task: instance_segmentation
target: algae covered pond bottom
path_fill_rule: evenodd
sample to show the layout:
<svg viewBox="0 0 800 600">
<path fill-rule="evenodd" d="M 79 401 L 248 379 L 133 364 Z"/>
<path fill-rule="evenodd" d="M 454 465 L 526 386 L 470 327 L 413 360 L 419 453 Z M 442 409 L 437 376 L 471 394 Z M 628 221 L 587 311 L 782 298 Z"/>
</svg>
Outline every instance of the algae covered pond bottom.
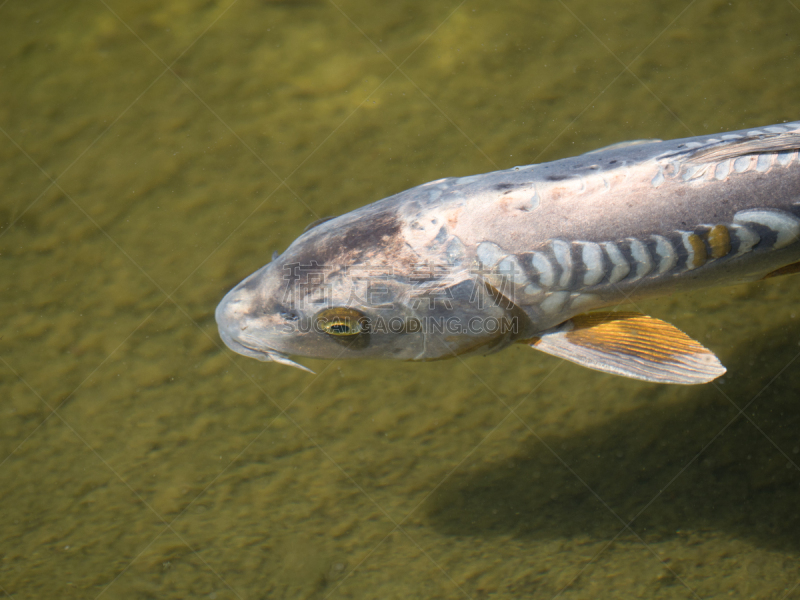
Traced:
<svg viewBox="0 0 800 600">
<path fill-rule="evenodd" d="M 608 598 L 792 598 L 800 594 L 800 523 L 796 512 L 800 458 L 798 277 L 665 298 L 635 307 L 674 324 L 717 353 L 729 372 L 714 384 L 691 388 L 640 383 L 588 371 L 521 347 L 485 357 L 427 363 L 303 361 L 317 376 L 236 356 L 218 338 L 212 311 L 227 290 L 286 246 L 315 219 L 338 214 L 424 182 L 565 157 L 628 139 L 675 138 L 797 120 L 799 13 L 790 1 L 771 5 L 710 0 L 636 4 L 613 2 L 420 3 L 195 1 L 80 4 L 10 1 L 0 5 L 0 262 L 2 269 L 0 352 L 0 592 L 21 598 Z"/>
</svg>

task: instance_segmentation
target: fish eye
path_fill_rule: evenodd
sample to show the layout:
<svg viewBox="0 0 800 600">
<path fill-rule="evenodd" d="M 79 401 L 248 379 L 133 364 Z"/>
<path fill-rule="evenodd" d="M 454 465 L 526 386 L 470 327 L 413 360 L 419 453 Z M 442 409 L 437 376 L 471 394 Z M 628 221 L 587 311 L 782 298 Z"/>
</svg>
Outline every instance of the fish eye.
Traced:
<svg viewBox="0 0 800 600">
<path fill-rule="evenodd" d="M 333 336 L 353 336 L 367 331 L 367 317 L 359 311 L 350 308 L 342 307 L 338 307 L 324 310 L 316 315 L 316 321 L 320 329 L 326 333 Z"/>
</svg>

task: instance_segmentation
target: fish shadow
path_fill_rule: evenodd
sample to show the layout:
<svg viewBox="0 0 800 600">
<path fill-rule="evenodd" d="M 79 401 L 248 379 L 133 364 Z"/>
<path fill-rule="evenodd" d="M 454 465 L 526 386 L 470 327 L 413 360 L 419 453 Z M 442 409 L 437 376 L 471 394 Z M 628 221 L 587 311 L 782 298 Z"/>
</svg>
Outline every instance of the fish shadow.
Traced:
<svg viewBox="0 0 800 600">
<path fill-rule="evenodd" d="M 800 361 L 797 357 L 800 325 L 792 321 L 770 331 L 761 341 L 743 345 L 728 363 L 729 371 L 723 384 L 682 388 L 683 400 L 658 403 L 659 387 L 653 386 L 653 401 L 585 430 L 563 436 L 548 435 L 534 440 L 505 462 L 452 476 L 424 504 L 426 520 L 444 535 L 465 536 L 513 535 L 537 539 L 568 538 L 611 539 L 627 525 L 646 541 L 657 541 L 691 531 L 722 531 L 763 547 L 785 551 L 800 551 L 800 512 L 797 508 L 800 491 Z M 631 532 L 623 531 L 620 538 L 631 539 Z M 585 391 L 587 403 L 592 401 L 592 391 Z"/>
</svg>

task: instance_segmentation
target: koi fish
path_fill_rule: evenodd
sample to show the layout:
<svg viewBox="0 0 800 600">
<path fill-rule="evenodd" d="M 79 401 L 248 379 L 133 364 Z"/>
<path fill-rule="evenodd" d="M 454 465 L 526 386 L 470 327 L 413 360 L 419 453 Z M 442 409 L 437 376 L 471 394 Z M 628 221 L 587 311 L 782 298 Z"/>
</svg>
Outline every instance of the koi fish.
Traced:
<svg viewBox="0 0 800 600">
<path fill-rule="evenodd" d="M 244 356 L 300 367 L 289 355 L 327 359 L 377 358 L 422 361 L 498 351 L 516 342 L 592 369 L 652 382 L 698 384 L 717 378 L 726 371 L 714 353 L 665 321 L 634 312 L 589 312 L 647 298 L 711 286 L 730 285 L 800 271 L 800 121 L 727 133 L 668 141 L 648 140 L 622 143 L 570 158 L 467 177 L 447 178 L 427 183 L 311 226 L 281 254 L 233 288 L 215 309 L 219 332 L 226 345 Z"/>
</svg>

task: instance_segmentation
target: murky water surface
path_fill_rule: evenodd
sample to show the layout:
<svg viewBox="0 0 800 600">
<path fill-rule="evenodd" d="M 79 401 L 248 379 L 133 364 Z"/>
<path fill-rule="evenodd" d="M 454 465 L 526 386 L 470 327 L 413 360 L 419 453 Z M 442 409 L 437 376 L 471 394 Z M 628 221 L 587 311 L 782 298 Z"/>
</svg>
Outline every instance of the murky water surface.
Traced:
<svg viewBox="0 0 800 600">
<path fill-rule="evenodd" d="M 681 137 L 800 119 L 800 5 L 795 1 L 758 2 L 717 0 L 630 2 L 582 0 L 509 2 L 194 0 L 76 3 L 10 0 L 0 4 L 0 317 L 0 591 L 13 598 L 782 598 L 800 595 L 800 438 L 799 277 L 652 301 L 641 308 L 680 327 L 717 352 L 730 372 L 715 385 L 688 387 L 649 385 L 592 372 L 518 346 L 496 355 L 428 364 L 304 361 L 317 375 L 246 359 L 223 348 L 212 313 L 223 294 L 321 216 L 336 215 L 425 181 L 565 157 L 627 139 Z"/>
</svg>

